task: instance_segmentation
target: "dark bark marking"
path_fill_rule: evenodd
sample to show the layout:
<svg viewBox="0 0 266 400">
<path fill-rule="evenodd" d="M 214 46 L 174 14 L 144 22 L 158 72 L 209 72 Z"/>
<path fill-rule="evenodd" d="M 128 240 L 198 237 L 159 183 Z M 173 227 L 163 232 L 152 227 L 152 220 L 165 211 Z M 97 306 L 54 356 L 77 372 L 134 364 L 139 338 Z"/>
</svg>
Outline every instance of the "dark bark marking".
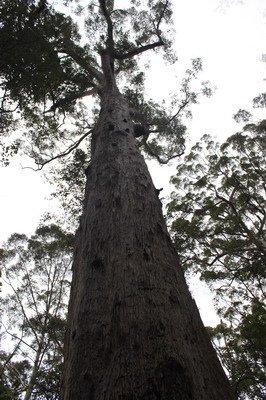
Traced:
<svg viewBox="0 0 266 400">
<path fill-rule="evenodd" d="M 101 199 L 97 199 L 95 202 L 95 207 L 96 209 L 101 207 L 102 206 L 102 202 Z"/>
<path fill-rule="evenodd" d="M 151 379 L 148 383 L 147 381 L 147 386 L 148 388 L 143 395 L 143 396 L 140 397 L 140 400 L 162 400 L 161 393 L 156 386 L 152 381 Z M 133 398 L 131 399 L 133 400 Z"/>
<path fill-rule="evenodd" d="M 160 397 L 156 397 L 161 400 L 193 400 L 194 398 L 191 387 L 191 382 L 193 381 L 187 374 L 185 368 L 172 357 L 169 357 L 166 361 L 160 363 L 155 372 L 155 384 L 159 390 L 160 394 Z"/>
<path fill-rule="evenodd" d="M 115 127 L 113 124 L 109 124 L 108 129 L 109 131 L 113 131 Z"/>
<path fill-rule="evenodd" d="M 144 249 L 143 254 L 143 256 L 144 260 L 149 261 L 150 260 L 150 256 L 147 251 L 148 250 Z"/>
<path fill-rule="evenodd" d="M 86 176 L 88 176 L 90 168 L 90 165 L 88 165 L 85 169 L 84 171 Z"/>
<path fill-rule="evenodd" d="M 155 288 L 156 287 L 152 286 L 145 281 L 139 281 L 137 282 L 138 286 L 138 290 L 151 291 L 155 289 Z"/>
<path fill-rule="evenodd" d="M 111 321 L 110 338 L 111 338 L 110 345 L 110 353 L 111 353 L 114 346 L 116 347 L 117 346 L 123 344 L 125 345 L 127 341 L 127 334 L 123 329 L 121 325 L 121 311 L 124 306 L 124 302 L 120 299 L 118 295 L 116 294 L 113 302 L 112 313 Z"/>
<path fill-rule="evenodd" d="M 156 323 L 152 323 L 150 326 L 148 331 L 147 332 L 147 336 L 152 340 L 156 339 L 157 337 L 161 337 L 165 336 L 165 330 L 166 330 L 164 325 L 161 320 Z"/>
<path fill-rule="evenodd" d="M 174 290 L 171 290 L 170 293 L 169 298 L 170 302 L 175 304 L 179 304 L 179 300 L 178 295 Z"/>
<path fill-rule="evenodd" d="M 114 202 L 115 207 L 121 207 L 121 197 L 117 195 L 116 197 L 115 195 Z"/>
<path fill-rule="evenodd" d="M 129 130 L 131 129 L 127 128 L 124 130 L 128 133 L 131 131 Z"/>
<path fill-rule="evenodd" d="M 76 330 L 73 331 L 71 337 L 73 341 L 76 335 Z"/>
<path fill-rule="evenodd" d="M 85 394 L 87 399 L 90 400 L 95 400 L 95 386 L 92 379 L 92 375 L 87 371 L 85 371 L 83 375 L 83 379 L 88 382 L 88 389 L 83 393 Z"/>
<path fill-rule="evenodd" d="M 147 390 L 139 397 L 139 400 L 193 400 L 194 398 L 189 383 L 188 378 L 185 373 L 184 369 L 174 358 L 170 357 L 166 362 L 160 364 L 156 370 L 154 380 L 149 379 L 146 384 Z M 133 396 L 126 399 L 129 400 L 133 400 Z"/>
<path fill-rule="evenodd" d="M 91 267 L 94 269 L 102 269 L 104 268 L 104 264 L 103 260 L 99 257 L 95 257 L 94 261 L 91 263 Z"/>
<path fill-rule="evenodd" d="M 156 226 L 158 234 L 159 233 L 164 233 L 164 230 L 161 224 L 157 222 Z"/>
<path fill-rule="evenodd" d="M 126 123 L 128 122 L 126 118 L 122 121 Z"/>
</svg>

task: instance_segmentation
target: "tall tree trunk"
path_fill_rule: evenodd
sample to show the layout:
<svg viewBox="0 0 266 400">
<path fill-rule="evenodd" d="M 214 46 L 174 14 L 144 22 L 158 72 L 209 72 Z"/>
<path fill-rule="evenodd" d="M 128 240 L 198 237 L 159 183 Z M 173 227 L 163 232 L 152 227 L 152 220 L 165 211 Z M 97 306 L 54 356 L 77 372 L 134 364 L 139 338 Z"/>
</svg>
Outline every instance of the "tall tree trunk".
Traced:
<svg viewBox="0 0 266 400">
<path fill-rule="evenodd" d="M 72 285 L 66 346 L 63 400 L 199 400 L 232 400 L 228 382 L 202 323 L 195 303 L 190 294 L 164 222 L 160 203 L 145 162 L 136 145 L 127 102 L 114 86 L 110 85 L 102 95 L 102 106 L 98 123 L 94 131 L 92 160 L 88 169 L 84 211 L 77 234 L 77 246 L 74 259 Z"/>
</svg>

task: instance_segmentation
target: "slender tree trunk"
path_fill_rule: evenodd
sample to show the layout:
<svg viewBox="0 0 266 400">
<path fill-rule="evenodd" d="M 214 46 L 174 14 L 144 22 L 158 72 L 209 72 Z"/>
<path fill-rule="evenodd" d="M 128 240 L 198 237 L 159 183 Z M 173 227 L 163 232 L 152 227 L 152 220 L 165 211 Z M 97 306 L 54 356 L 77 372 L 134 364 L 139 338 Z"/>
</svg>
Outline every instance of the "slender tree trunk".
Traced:
<svg viewBox="0 0 266 400">
<path fill-rule="evenodd" d="M 145 162 L 136 145 L 127 103 L 115 86 L 110 85 L 102 95 L 102 106 L 98 123 L 94 131 L 92 160 L 88 169 L 84 211 L 77 234 L 77 246 L 74 258 L 73 275 L 65 355 L 65 370 L 62 396 L 64 400 L 222 400 L 232 399 L 228 382 L 202 323 L 195 303 L 190 294 L 164 222 L 160 203 Z"/>
<path fill-rule="evenodd" d="M 37 376 L 39 371 L 40 364 L 40 360 L 42 355 L 44 342 L 44 336 L 42 336 L 39 341 L 38 346 L 35 357 L 33 367 L 27 387 L 23 400 L 30 400 L 32 396 L 32 392 L 35 385 Z"/>
</svg>

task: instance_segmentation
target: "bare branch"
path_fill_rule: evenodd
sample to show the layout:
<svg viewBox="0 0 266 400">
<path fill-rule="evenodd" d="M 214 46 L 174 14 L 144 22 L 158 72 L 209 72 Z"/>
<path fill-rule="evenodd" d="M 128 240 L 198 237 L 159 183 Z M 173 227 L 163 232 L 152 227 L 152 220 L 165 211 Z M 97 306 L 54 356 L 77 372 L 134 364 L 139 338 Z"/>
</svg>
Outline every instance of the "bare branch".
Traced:
<svg viewBox="0 0 266 400">
<path fill-rule="evenodd" d="M 2 365 L 0 367 L 0 371 L 1 375 L 3 374 L 6 367 L 10 362 L 12 358 L 16 355 L 18 348 L 19 350 L 20 345 L 23 341 L 23 331 L 22 334 L 21 338 L 18 338 L 18 341 L 13 350 L 9 355 Z M 6 330 L 6 331 L 8 334 L 10 333 Z"/>
<path fill-rule="evenodd" d="M 13 338 L 18 340 L 20 344 L 21 343 L 22 343 L 34 351 L 35 351 L 35 348 L 28 343 L 21 338 L 23 337 L 19 337 L 15 334 L 11 332 L 7 329 L 3 323 L 2 324 L 4 327 L 6 333 Z"/>
<path fill-rule="evenodd" d="M 172 155 L 165 159 L 162 159 L 157 153 L 152 150 L 148 143 L 149 142 L 144 141 L 143 140 L 141 144 L 144 145 L 144 148 L 147 153 L 153 157 L 155 157 L 160 164 L 166 164 L 171 160 L 175 158 L 179 157 L 184 154 L 185 150 L 185 149 L 180 153 Z"/>
<path fill-rule="evenodd" d="M 156 32 L 159 38 L 160 38 L 160 30 L 159 30 L 161 22 L 165 12 L 168 5 L 169 1 L 167 0 L 163 8 L 158 20 L 156 27 Z"/>
<path fill-rule="evenodd" d="M 47 160 L 42 163 L 38 164 L 41 166 L 36 169 L 31 168 L 29 168 L 35 171 L 43 170 L 41 169 L 47 164 L 57 159 L 62 158 L 66 156 L 71 153 L 74 149 L 78 147 L 83 140 L 93 131 L 91 130 L 90 130 L 87 132 L 79 138 L 76 142 L 61 153 L 54 156 Z M 27 168 L 27 169 L 30 167 L 24 167 L 24 169 Z"/>
<path fill-rule="evenodd" d="M 8 277 L 5 281 L 11 288 L 18 302 L 21 309 L 23 315 L 29 327 L 31 328 L 32 332 L 35 337 L 37 343 L 39 343 L 38 337 L 34 327 L 30 321 L 30 317 L 28 317 L 24 306 L 16 289 L 9 278 Z"/>
<path fill-rule="evenodd" d="M 176 113 L 165 122 L 164 125 L 169 125 L 172 121 L 178 117 L 185 107 L 189 104 L 190 100 L 189 99 L 185 99 L 187 100 L 184 100 L 178 109 Z M 162 132 L 162 129 L 156 129 L 152 130 L 149 130 L 149 133 L 157 133 Z M 151 123 L 150 125 L 152 125 Z"/>
</svg>

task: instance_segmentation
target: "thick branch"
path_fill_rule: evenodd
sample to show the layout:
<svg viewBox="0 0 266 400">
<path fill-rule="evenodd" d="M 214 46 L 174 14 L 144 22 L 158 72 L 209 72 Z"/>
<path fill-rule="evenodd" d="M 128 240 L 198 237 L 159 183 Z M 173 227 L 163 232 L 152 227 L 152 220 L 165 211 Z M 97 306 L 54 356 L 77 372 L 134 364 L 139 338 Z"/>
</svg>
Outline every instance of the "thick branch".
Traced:
<svg viewBox="0 0 266 400">
<path fill-rule="evenodd" d="M 149 44 L 133 49 L 126 53 L 121 54 L 114 52 L 114 58 L 118 60 L 122 60 L 133 57 L 144 52 L 155 48 L 164 45 L 164 43 L 162 39 L 160 39 L 160 40 L 151 44 Z"/>
<path fill-rule="evenodd" d="M 102 81 L 102 75 L 98 69 L 93 66 L 83 57 L 79 54 L 79 48 L 73 43 L 72 42 L 70 46 L 66 44 L 61 48 L 57 51 L 64 53 L 68 55 L 80 66 L 87 72 L 92 76 L 90 77 L 97 79 L 98 83 Z"/>
<path fill-rule="evenodd" d="M 58 108 L 68 104 L 72 101 L 83 97 L 91 95 L 97 92 L 97 90 L 98 89 L 94 88 L 93 89 L 82 91 L 70 94 L 70 95 L 65 97 L 65 98 L 60 99 L 53 104 L 49 110 L 45 111 L 45 113 L 52 112 L 56 110 Z"/>
</svg>

